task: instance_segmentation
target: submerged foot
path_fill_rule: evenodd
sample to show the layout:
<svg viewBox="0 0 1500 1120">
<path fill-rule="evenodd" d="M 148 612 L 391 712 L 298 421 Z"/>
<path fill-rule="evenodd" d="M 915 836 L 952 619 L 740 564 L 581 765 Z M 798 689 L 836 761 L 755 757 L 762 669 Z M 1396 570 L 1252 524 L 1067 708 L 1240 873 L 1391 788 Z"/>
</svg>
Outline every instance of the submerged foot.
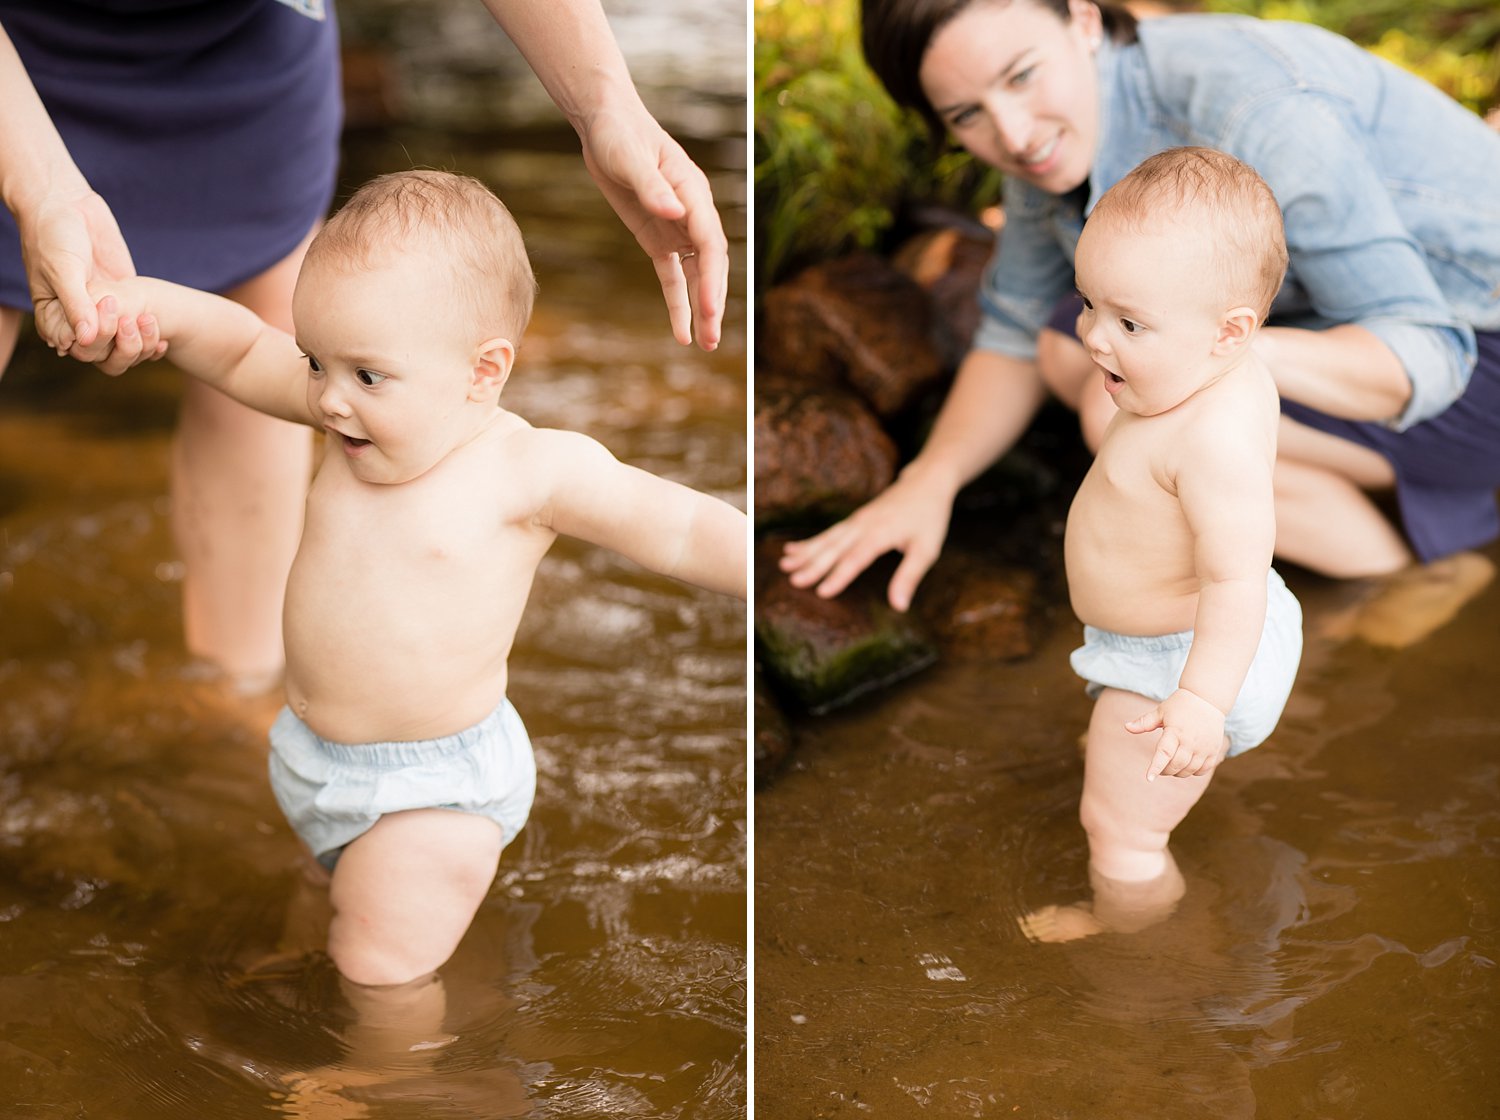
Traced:
<svg viewBox="0 0 1500 1120">
<path fill-rule="evenodd" d="M 279 1110 L 283 1115 L 301 1120 L 356 1120 L 370 1116 L 369 1106 L 344 1095 L 344 1090 L 350 1086 L 346 1073 L 332 1066 L 314 1071 L 287 1075 L 284 1079 L 287 1089 L 286 1095 L 278 1102 Z"/>
<path fill-rule="evenodd" d="M 1059 943 L 1075 940 L 1109 931 L 1107 927 L 1094 916 L 1091 905 L 1085 902 L 1065 906 L 1049 905 L 1020 917 L 1018 923 L 1022 933 L 1030 940 L 1043 943 Z"/>
<path fill-rule="evenodd" d="M 1453 619 L 1462 607 L 1487 586 L 1495 576 L 1495 565 L 1487 556 L 1473 552 L 1462 552 L 1424 565 L 1414 565 L 1390 577 L 1361 611 L 1354 627 L 1355 633 L 1371 645 L 1395 649 L 1405 648 L 1423 639 Z"/>
<path fill-rule="evenodd" d="M 1071 941 L 1107 932 L 1132 933 L 1151 927 L 1169 918 L 1186 892 L 1186 883 L 1170 852 L 1165 852 L 1165 867 L 1161 874 L 1149 880 L 1135 881 L 1112 879 L 1091 866 L 1089 875 L 1093 893 L 1093 900 L 1067 905 L 1049 905 L 1025 915 L 1018 920 L 1022 933 L 1033 941 L 1052 943 Z"/>
</svg>

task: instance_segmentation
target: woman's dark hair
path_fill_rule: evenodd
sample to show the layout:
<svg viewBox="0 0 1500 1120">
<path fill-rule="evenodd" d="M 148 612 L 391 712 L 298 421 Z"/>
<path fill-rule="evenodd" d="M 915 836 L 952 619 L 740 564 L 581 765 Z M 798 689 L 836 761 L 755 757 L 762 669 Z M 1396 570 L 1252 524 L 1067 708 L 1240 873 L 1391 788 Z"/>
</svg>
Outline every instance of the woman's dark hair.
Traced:
<svg viewBox="0 0 1500 1120">
<path fill-rule="evenodd" d="M 941 143 L 947 131 L 921 88 L 918 71 L 932 38 L 942 27 L 974 3 L 993 3 L 997 0 L 862 0 L 862 48 L 866 61 L 898 105 L 916 110 L 926 123 L 935 143 Z M 1105 32 L 1116 43 L 1135 42 L 1137 21 L 1133 14 L 1108 2 L 1098 2 Z M 1028 3 L 1053 13 L 1064 23 L 1072 22 L 1068 0 L 998 0 L 1002 3 Z"/>
</svg>

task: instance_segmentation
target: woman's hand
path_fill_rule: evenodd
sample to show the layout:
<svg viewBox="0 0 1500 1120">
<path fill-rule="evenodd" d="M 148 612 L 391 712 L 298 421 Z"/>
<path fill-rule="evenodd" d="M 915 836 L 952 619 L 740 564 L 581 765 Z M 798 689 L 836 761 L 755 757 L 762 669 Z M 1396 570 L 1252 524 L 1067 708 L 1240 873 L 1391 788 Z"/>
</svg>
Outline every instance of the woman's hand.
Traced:
<svg viewBox="0 0 1500 1120">
<path fill-rule="evenodd" d="M 885 491 L 845 519 L 813 537 L 787 544 L 779 565 L 797 588 L 815 587 L 816 594 L 827 599 L 839 594 L 876 559 L 888 551 L 900 551 L 904 555 L 888 586 L 888 600 L 896 610 L 908 610 L 916 588 L 939 555 L 946 536 L 956 491 L 921 473 L 914 463 Z"/>
<path fill-rule="evenodd" d="M 83 361 L 100 362 L 110 355 L 115 332 L 102 333 L 98 309 L 89 285 L 130 278 L 136 274 L 130 254 L 111 211 L 99 195 L 86 187 L 45 195 L 36 204 L 17 213 L 23 257 L 40 335 L 58 353 L 69 353 Z"/>
<path fill-rule="evenodd" d="M 643 107 L 607 108 L 595 113 L 579 130 L 586 166 L 602 193 L 654 263 L 676 340 L 685 345 L 695 340 L 706 352 L 715 349 L 720 339 L 729 268 L 727 241 L 704 173 Z"/>
</svg>

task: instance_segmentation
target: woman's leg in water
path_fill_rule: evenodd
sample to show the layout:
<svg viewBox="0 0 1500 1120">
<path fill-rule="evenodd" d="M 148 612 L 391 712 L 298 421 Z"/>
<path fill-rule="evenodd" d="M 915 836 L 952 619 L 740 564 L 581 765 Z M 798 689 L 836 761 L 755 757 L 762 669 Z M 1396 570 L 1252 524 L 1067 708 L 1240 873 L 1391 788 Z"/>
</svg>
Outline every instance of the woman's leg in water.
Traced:
<svg viewBox="0 0 1500 1120">
<path fill-rule="evenodd" d="M 186 644 L 190 652 L 214 662 L 247 691 L 260 691 L 273 685 L 284 665 L 281 617 L 286 578 L 298 543 L 312 459 L 312 434 L 307 428 L 257 413 L 191 377 L 187 378 L 171 463 L 174 537 L 184 563 L 183 606 Z M 265 272 L 225 294 L 281 329 L 291 331 L 291 299 L 300 263 L 314 231 L 291 254 Z"/>
</svg>

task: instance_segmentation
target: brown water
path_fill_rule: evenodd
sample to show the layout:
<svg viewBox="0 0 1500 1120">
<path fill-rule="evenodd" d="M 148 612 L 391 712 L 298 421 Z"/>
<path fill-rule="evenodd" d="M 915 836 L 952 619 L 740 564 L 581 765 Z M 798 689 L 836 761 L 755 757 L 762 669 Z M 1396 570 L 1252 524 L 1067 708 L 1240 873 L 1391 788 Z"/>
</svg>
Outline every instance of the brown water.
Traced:
<svg viewBox="0 0 1500 1120">
<path fill-rule="evenodd" d="M 351 1012 L 317 940 L 318 894 L 301 885 L 299 845 L 281 819 L 266 782 L 264 734 L 278 702 L 231 699 L 184 656 L 166 497 L 166 463 L 179 377 L 162 363 L 113 382 L 26 345 L 0 386 L 0 1116 L 108 1119 L 298 1115 L 490 1118 L 518 1115 L 741 1117 L 746 1094 L 745 615 L 743 605 L 645 573 L 608 554 L 561 541 L 544 563 L 512 660 L 511 695 L 535 742 L 540 777 L 534 813 L 445 976 L 449 1043 L 423 1075 L 314 1106 L 287 1098 L 288 1075 L 339 1059 L 350 1047 Z M 518 152 L 490 141 L 397 133 L 360 141 L 343 177 L 414 164 L 454 167 L 496 183 L 522 223 L 543 286 L 536 321 L 506 393 L 509 406 L 539 424 L 573 427 L 598 437 L 621 458 L 745 506 L 744 164 L 711 167 L 737 261 L 724 345 L 711 357 L 672 343 L 652 271 L 567 150 Z"/>
<path fill-rule="evenodd" d="M 1076 635 L 1066 610 L 1037 656 L 1016 665 L 945 665 L 849 712 L 802 725 L 795 765 L 756 798 L 755 1073 L 758 1117 L 1068 1117 L 1083 1120 L 1389 1120 L 1500 1117 L 1500 668 L 1500 587 L 1490 586 L 1457 622 L 1400 653 L 1320 636 L 1346 614 L 1354 589 L 1287 572 L 1306 610 L 1309 638 L 1302 671 L 1280 728 L 1266 745 L 1227 764 L 1173 840 L 1189 889 L 1176 915 L 1146 932 L 1045 946 L 1026 941 L 1016 927 L 1020 913 L 1086 897 L 1086 846 L 1076 815 L 1088 703 L 1066 663 Z"/>
</svg>

